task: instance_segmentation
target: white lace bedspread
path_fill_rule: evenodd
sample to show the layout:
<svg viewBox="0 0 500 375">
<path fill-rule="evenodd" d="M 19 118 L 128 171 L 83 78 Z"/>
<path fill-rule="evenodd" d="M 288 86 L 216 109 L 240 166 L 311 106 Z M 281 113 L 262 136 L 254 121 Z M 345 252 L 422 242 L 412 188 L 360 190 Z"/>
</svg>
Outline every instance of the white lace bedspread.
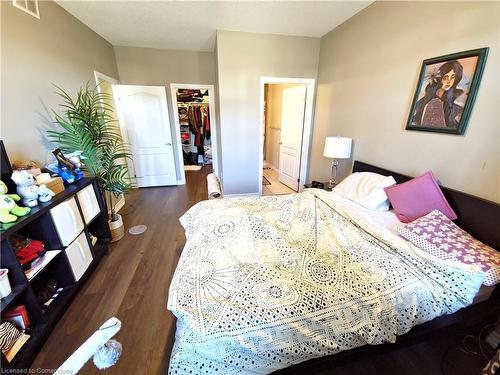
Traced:
<svg viewBox="0 0 500 375">
<path fill-rule="evenodd" d="M 299 194 L 254 198 L 245 198 L 204 201 L 191 208 L 180 220 L 186 230 L 187 241 L 171 283 L 168 307 L 177 318 L 176 340 L 171 357 L 169 374 L 267 374 L 295 363 L 364 345 L 391 342 L 414 326 L 444 314 L 448 314 L 470 304 L 481 284 L 483 275 L 423 258 L 403 247 L 397 247 L 371 234 L 327 204 L 320 193 L 309 190 Z"/>
</svg>

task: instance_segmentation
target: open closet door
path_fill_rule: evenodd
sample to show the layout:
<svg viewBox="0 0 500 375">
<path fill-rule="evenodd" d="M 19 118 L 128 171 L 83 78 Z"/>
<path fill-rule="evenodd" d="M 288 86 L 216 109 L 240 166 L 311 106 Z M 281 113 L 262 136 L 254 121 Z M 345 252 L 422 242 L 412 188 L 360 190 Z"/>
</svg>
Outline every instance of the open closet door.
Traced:
<svg viewBox="0 0 500 375">
<path fill-rule="evenodd" d="M 133 156 L 128 168 L 135 177 L 138 187 L 169 185 L 176 185 L 177 181 L 174 157 L 165 88 L 158 86 L 146 86 L 114 85 L 113 90 L 117 100 L 118 114 L 123 135 L 130 146 Z"/>
<path fill-rule="evenodd" d="M 279 181 L 298 192 L 299 182 L 299 175 L 301 155 L 301 149 L 305 107 L 306 91 L 306 85 L 300 85 L 295 87 L 283 89 L 282 96 L 281 127 L 279 164 Z"/>
</svg>

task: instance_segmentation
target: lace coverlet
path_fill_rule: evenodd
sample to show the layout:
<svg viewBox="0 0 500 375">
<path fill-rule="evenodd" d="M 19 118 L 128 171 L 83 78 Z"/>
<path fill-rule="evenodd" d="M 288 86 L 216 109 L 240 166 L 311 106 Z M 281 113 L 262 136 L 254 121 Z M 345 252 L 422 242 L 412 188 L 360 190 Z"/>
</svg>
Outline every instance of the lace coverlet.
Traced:
<svg viewBox="0 0 500 375">
<path fill-rule="evenodd" d="M 407 249 L 399 249 L 369 233 L 307 189 L 304 193 L 280 196 L 215 200 L 201 202 L 191 208 L 180 220 L 186 231 L 187 241 L 171 283 L 168 307 L 177 318 L 176 340 L 171 357 L 169 374 L 268 374 L 281 368 L 313 358 L 332 354 L 367 344 L 378 344 L 395 341 L 397 335 L 404 334 L 414 326 L 444 314 L 448 314 L 470 304 L 483 280 L 464 270 L 422 258 Z"/>
</svg>

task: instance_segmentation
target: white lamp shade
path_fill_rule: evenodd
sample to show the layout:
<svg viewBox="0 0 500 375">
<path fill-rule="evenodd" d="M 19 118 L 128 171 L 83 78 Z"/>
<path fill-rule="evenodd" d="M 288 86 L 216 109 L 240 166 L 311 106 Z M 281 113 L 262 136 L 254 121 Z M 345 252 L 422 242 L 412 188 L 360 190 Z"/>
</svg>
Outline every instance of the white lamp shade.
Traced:
<svg viewBox="0 0 500 375">
<path fill-rule="evenodd" d="M 343 137 L 327 137 L 325 141 L 325 145 L 323 155 L 324 157 L 333 158 L 337 158 L 342 159 L 351 157 L 351 151 L 352 139 Z"/>
</svg>

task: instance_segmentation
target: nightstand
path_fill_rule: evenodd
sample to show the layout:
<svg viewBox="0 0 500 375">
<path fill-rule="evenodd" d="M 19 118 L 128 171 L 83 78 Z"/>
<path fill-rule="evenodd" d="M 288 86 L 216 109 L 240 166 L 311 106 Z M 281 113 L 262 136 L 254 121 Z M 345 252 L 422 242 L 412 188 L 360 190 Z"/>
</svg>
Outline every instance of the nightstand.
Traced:
<svg viewBox="0 0 500 375">
<path fill-rule="evenodd" d="M 327 181 L 322 183 L 324 184 L 324 187 L 322 189 L 326 191 L 330 191 L 333 190 L 328 187 L 329 182 Z M 305 188 L 311 188 L 313 187 L 311 183 L 309 183 L 304 185 Z"/>
</svg>

